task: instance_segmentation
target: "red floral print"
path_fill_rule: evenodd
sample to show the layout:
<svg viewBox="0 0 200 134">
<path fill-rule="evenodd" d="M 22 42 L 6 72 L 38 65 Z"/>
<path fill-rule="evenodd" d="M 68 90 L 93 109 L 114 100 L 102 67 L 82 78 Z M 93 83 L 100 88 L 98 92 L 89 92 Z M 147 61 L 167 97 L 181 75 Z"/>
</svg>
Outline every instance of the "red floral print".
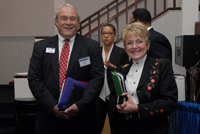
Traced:
<svg viewBox="0 0 200 134">
<path fill-rule="evenodd" d="M 155 83 L 155 79 L 151 79 L 151 83 Z"/>
<path fill-rule="evenodd" d="M 159 112 L 164 113 L 164 110 L 162 109 L 159 110 L 161 111 Z"/>
<path fill-rule="evenodd" d="M 151 86 L 147 86 L 147 88 L 149 91 L 153 89 L 152 88 Z"/>
<path fill-rule="evenodd" d="M 154 114 L 153 111 L 151 111 L 149 112 L 151 116 Z"/>
<path fill-rule="evenodd" d="M 158 64 L 158 62 L 156 62 L 155 65 L 156 67 Z"/>
<path fill-rule="evenodd" d="M 156 69 L 154 72 L 153 70 L 153 74 L 156 74 L 157 73 Z"/>
</svg>

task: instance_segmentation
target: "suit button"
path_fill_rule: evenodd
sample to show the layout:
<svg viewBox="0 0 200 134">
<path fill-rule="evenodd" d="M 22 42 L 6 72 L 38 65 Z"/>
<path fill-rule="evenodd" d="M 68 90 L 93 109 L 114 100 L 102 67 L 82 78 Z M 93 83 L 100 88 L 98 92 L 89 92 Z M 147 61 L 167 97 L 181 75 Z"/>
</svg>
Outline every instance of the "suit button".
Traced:
<svg viewBox="0 0 200 134">
<path fill-rule="evenodd" d="M 138 95 L 140 92 L 138 89 L 137 91 Z"/>
</svg>

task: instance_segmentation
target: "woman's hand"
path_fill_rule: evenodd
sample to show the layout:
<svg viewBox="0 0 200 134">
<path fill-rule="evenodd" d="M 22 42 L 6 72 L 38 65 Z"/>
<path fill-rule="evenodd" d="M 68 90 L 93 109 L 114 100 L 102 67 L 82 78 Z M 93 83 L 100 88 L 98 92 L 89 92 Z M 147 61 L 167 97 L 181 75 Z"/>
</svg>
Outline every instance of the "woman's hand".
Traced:
<svg viewBox="0 0 200 134">
<path fill-rule="evenodd" d="M 116 106 L 119 112 L 120 113 L 127 114 L 134 113 L 138 113 L 138 106 L 131 98 L 129 94 L 125 93 L 124 93 L 121 95 L 127 96 L 128 100 L 126 102 L 125 100 L 123 104 L 117 104 Z"/>
<path fill-rule="evenodd" d="M 118 67 L 114 65 L 108 61 L 105 61 L 104 64 L 105 65 L 109 68 L 113 69 L 114 70 Z"/>
</svg>

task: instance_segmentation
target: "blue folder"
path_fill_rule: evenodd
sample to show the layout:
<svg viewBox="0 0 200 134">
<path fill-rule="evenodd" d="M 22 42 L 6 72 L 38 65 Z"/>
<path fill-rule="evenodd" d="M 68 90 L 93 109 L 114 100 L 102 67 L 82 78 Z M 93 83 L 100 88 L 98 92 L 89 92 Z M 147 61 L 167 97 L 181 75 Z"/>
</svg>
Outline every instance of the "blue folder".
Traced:
<svg viewBox="0 0 200 134">
<path fill-rule="evenodd" d="M 63 89 L 63 91 L 61 93 L 59 101 L 57 108 L 59 111 L 63 111 L 67 108 L 67 104 L 69 99 L 74 86 L 74 84 L 75 84 L 84 88 L 88 87 L 86 86 L 88 85 L 76 80 L 69 77 L 68 77 Z"/>
</svg>

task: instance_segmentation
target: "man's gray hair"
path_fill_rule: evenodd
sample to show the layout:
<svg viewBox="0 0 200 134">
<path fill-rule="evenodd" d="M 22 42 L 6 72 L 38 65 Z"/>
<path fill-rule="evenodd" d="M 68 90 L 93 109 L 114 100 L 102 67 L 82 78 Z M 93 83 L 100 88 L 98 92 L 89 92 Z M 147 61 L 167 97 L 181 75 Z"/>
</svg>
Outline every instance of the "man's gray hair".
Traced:
<svg viewBox="0 0 200 134">
<path fill-rule="evenodd" d="M 70 4 L 66 3 L 62 5 L 56 10 L 54 17 L 55 22 L 58 17 L 58 13 L 62 7 L 69 7 L 75 10 L 77 14 L 78 23 L 80 20 L 80 14 L 78 12 L 77 8 Z"/>
</svg>

